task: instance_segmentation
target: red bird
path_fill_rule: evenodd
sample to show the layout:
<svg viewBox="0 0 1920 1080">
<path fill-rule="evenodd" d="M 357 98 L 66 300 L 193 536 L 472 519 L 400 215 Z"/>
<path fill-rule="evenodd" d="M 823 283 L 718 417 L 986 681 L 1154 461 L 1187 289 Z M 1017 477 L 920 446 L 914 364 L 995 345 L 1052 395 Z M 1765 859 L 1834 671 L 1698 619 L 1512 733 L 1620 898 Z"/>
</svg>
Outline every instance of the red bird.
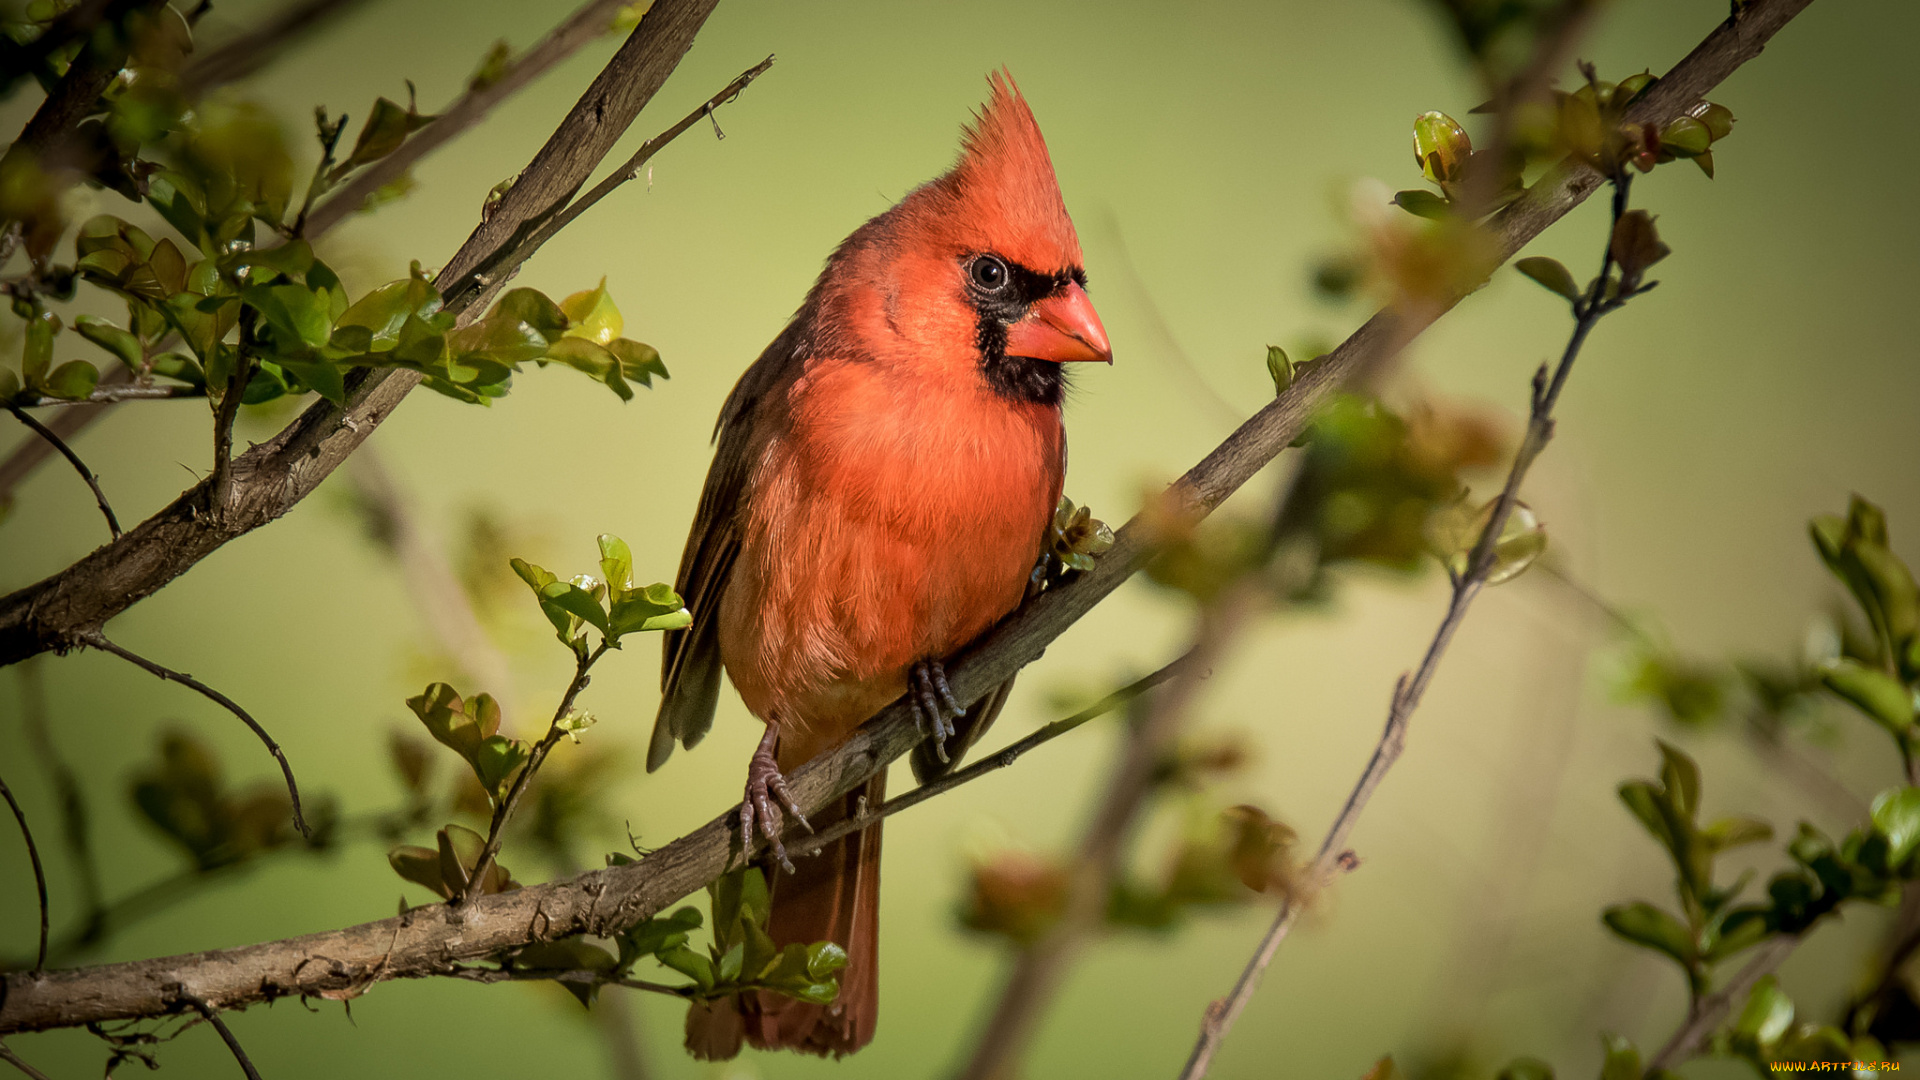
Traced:
<svg viewBox="0 0 1920 1080">
<path fill-rule="evenodd" d="M 992 722 L 1007 688 L 989 694 L 966 727 L 940 663 L 1021 603 L 1063 484 L 1066 450 L 1061 414 L 1066 361 L 1111 361 L 1109 342 L 1086 293 L 1080 248 L 1039 129 L 1011 77 L 998 73 L 954 168 L 859 228 L 836 249 L 797 314 L 736 384 L 718 417 L 717 448 L 676 582 L 695 619 L 664 642 L 662 702 L 649 753 L 649 771 L 665 762 L 677 740 L 691 749 L 711 727 L 722 667 L 766 732 L 750 762 L 740 821 L 749 844 L 758 828 L 788 876 L 775 875 L 770 932 L 776 944 L 833 940 L 849 954 L 837 1001 L 824 1007 L 762 991 L 692 1009 L 687 1023 L 688 1048 L 699 1058 L 731 1058 L 742 1044 L 839 1056 L 868 1044 L 876 1026 L 879 826 L 847 836 L 793 869 L 780 842 L 784 810 L 807 824 L 786 790 L 783 775 L 834 747 L 880 708 L 907 694 L 933 746 L 916 754 L 916 771 L 938 771 Z M 877 807 L 885 794 L 884 773 L 822 814 L 824 825 L 850 815 L 861 796 Z"/>
</svg>

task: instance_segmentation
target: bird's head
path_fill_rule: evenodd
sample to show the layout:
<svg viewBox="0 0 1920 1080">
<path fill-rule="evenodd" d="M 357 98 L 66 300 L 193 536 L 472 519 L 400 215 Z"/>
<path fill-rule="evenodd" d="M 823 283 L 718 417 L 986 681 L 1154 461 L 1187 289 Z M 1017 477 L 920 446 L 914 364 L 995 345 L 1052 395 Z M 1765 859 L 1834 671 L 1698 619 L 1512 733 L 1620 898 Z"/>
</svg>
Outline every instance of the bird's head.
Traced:
<svg viewBox="0 0 1920 1080">
<path fill-rule="evenodd" d="M 1016 399 L 1058 404 L 1064 387 L 1064 362 L 1112 360 L 1110 342 L 1088 296 L 1078 237 L 1062 200 L 1043 136 L 1011 76 L 1002 71 L 990 77 L 990 99 L 965 131 L 960 159 L 951 171 L 918 189 L 850 237 L 832 259 L 822 279 L 822 304 L 837 309 L 838 323 L 854 333 L 861 353 L 958 374 L 972 368 L 996 391 Z"/>
</svg>

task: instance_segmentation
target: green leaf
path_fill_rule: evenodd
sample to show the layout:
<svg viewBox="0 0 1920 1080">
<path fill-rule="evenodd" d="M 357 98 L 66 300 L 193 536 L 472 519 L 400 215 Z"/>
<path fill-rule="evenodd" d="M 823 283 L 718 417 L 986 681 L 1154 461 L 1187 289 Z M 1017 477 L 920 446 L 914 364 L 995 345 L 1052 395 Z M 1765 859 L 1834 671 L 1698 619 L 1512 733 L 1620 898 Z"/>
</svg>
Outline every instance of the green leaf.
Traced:
<svg viewBox="0 0 1920 1080">
<path fill-rule="evenodd" d="M 59 326 L 58 320 L 49 313 L 40 313 L 28 320 L 23 344 L 22 374 L 27 386 L 37 386 L 41 384 L 50 366 L 53 348 L 53 337 Z"/>
<path fill-rule="evenodd" d="M 1553 1080 L 1554 1074 L 1550 1065 L 1540 1059 L 1529 1057 L 1516 1058 L 1500 1071 L 1495 1080 Z"/>
<path fill-rule="evenodd" d="M 417 272 L 411 277 L 380 286 L 349 306 L 335 321 L 335 328 L 363 327 L 371 333 L 369 352 L 391 349 L 398 341 L 402 330 L 410 317 L 427 318 L 441 310 L 441 297 L 428 280 Z"/>
<path fill-rule="evenodd" d="M 538 590 L 543 607 L 551 606 L 580 619 L 606 634 L 610 633 L 608 614 L 598 599 L 586 589 L 572 582 L 556 581 Z"/>
<path fill-rule="evenodd" d="M 603 533 L 596 538 L 601 555 L 600 563 L 606 583 L 614 596 L 619 596 L 631 588 L 632 566 L 632 556 L 629 546 L 621 539 L 613 534 Z"/>
<path fill-rule="evenodd" d="M 1777 976 L 1769 974 L 1756 983 L 1732 1028 L 1734 1037 L 1759 1049 L 1767 1047 L 1780 1040 L 1792 1024 L 1795 1009 L 1791 1001 L 1780 988 Z"/>
<path fill-rule="evenodd" d="M 441 875 L 439 854 L 437 850 L 411 845 L 404 845 L 393 848 L 388 854 L 389 864 L 403 880 L 422 885 L 449 900 L 454 894 L 454 889 L 448 886 Z"/>
<path fill-rule="evenodd" d="M 96 387 L 100 377 L 97 369 L 85 361 L 73 360 L 61 364 L 46 375 L 41 386 L 42 392 L 48 396 L 74 401 L 85 400 Z"/>
<path fill-rule="evenodd" d="M 641 342 L 619 337 L 606 346 L 619 362 L 622 376 L 626 380 L 650 387 L 654 376 L 669 378 L 669 373 L 658 352 L 651 346 Z"/>
<path fill-rule="evenodd" d="M 541 333 L 550 343 L 561 339 L 571 322 L 561 308 L 541 292 L 530 288 L 515 288 L 503 294 L 488 314 L 487 319 L 505 318 L 524 323 Z"/>
<path fill-rule="evenodd" d="M 1701 831 L 1702 838 L 1713 851 L 1718 852 L 1739 846 L 1771 840 L 1773 833 L 1771 826 L 1767 822 L 1745 817 L 1731 817 L 1716 821 Z"/>
<path fill-rule="evenodd" d="M 1867 667 L 1849 658 L 1840 658 L 1821 665 L 1819 672 L 1822 684 L 1829 690 L 1853 704 L 1861 711 L 1898 737 L 1905 738 L 1910 734 L 1915 717 L 1914 695 L 1900 681 L 1882 671 Z"/>
<path fill-rule="evenodd" d="M 607 292 L 604 276 L 595 289 L 575 293 L 562 300 L 559 306 L 571 323 L 564 332 L 566 337 L 584 339 L 604 347 L 621 336 L 624 326 L 623 317 Z"/>
<path fill-rule="evenodd" d="M 1458 179 L 1465 162 L 1472 152 L 1471 142 L 1463 128 L 1445 113 L 1430 110 L 1415 119 L 1415 150 L 1416 162 L 1430 181 L 1446 182 Z"/>
<path fill-rule="evenodd" d="M 504 796 L 507 783 L 529 758 L 530 750 L 526 743 L 495 734 L 485 739 L 475 749 L 471 762 L 477 778 L 496 802 Z"/>
<path fill-rule="evenodd" d="M 1608 907 L 1603 913 L 1603 920 L 1608 927 L 1621 937 L 1637 945 L 1665 953 L 1687 967 L 1693 962 L 1695 951 L 1692 936 L 1681 922 L 1665 911 L 1644 902 Z"/>
<path fill-rule="evenodd" d="M 233 253 L 219 260 L 220 269 L 230 274 L 249 267 L 263 269 L 275 274 L 283 274 L 292 280 L 304 277 L 314 265 L 315 259 L 311 246 L 306 240 L 293 240 L 273 247 L 248 249 Z M 265 275 L 255 275 L 253 281 L 257 284 L 263 284 Z"/>
<path fill-rule="evenodd" d="M 692 979 L 702 991 L 709 991 L 715 986 L 715 975 L 712 963 L 708 958 L 683 945 L 678 947 L 663 950 L 657 954 L 657 959 L 664 965 Z"/>
<path fill-rule="evenodd" d="M 277 365 L 263 360 L 256 368 L 242 394 L 242 404 L 256 405 L 285 396 L 290 390 Z"/>
<path fill-rule="evenodd" d="M 1711 963 L 1715 963 L 1759 943 L 1772 935 L 1775 929 L 1767 908 L 1750 906 L 1736 909 L 1721 923 L 1717 936 L 1702 958 Z"/>
<path fill-rule="evenodd" d="M 632 393 L 621 376 L 621 364 L 608 349 L 592 341 L 581 338 L 566 338 L 551 344 L 544 359 L 564 364 L 605 383 L 625 400 L 631 400 Z"/>
<path fill-rule="evenodd" d="M 290 340 L 318 348 L 327 345 L 331 336 L 329 297 L 298 284 L 280 284 L 269 286 L 249 286 L 241 291 L 242 302 L 260 312 L 274 328 L 287 335 Z"/>
<path fill-rule="evenodd" d="M 354 169 L 385 157 L 401 146 L 408 135 L 437 118 L 419 114 L 411 109 L 403 109 L 393 101 L 380 96 L 358 134 L 355 145 L 347 158 L 327 173 L 329 183 L 338 182 Z"/>
<path fill-rule="evenodd" d="M 345 407 L 344 373 L 340 367 L 331 363 L 292 361 L 283 359 L 278 362 L 280 366 L 296 377 L 306 386 L 317 392 L 323 397 L 337 406 Z"/>
<path fill-rule="evenodd" d="M 1602 1033 L 1601 1037 L 1605 1058 L 1599 1080 L 1642 1080 L 1642 1068 L 1639 1052 L 1632 1042 L 1624 1037 L 1613 1033 Z"/>
<path fill-rule="evenodd" d="M 1661 778 L 1674 800 L 1674 804 L 1684 818 L 1692 819 L 1698 808 L 1701 785 L 1699 767 L 1689 755 L 1664 740 L 1656 739 L 1663 758 Z"/>
<path fill-rule="evenodd" d="M 81 315 L 75 320 L 74 329 L 83 337 L 112 354 L 131 370 L 138 371 L 143 363 L 143 350 L 138 337 L 106 320 L 89 315 Z"/>
<path fill-rule="evenodd" d="M 1296 375 L 1295 366 L 1284 349 L 1279 346 L 1267 345 L 1266 362 L 1267 368 L 1274 385 L 1276 395 L 1282 393 L 1292 385 Z"/>
<path fill-rule="evenodd" d="M 1580 291 L 1571 272 L 1558 260 L 1546 257 L 1530 257 L 1517 261 L 1514 265 L 1519 272 L 1569 301 L 1579 301 Z"/>
<path fill-rule="evenodd" d="M 1883 792 L 1872 801 L 1871 816 L 1876 831 L 1886 839 L 1889 848 L 1888 865 L 1896 868 L 1902 866 L 1920 843 L 1920 788 L 1904 787 Z"/>
<path fill-rule="evenodd" d="M 691 625 L 692 619 L 681 598 L 665 583 L 656 583 L 641 590 L 631 590 L 613 603 L 610 623 L 612 632 L 616 637 L 630 633 L 671 630 Z"/>
<path fill-rule="evenodd" d="M 1441 196 L 1424 189 L 1408 189 L 1396 192 L 1392 200 L 1394 204 L 1417 216 L 1432 220 L 1444 220 L 1454 215 L 1451 203 Z"/>
<path fill-rule="evenodd" d="M 1712 141 L 1710 131 L 1704 123 L 1690 116 L 1683 116 L 1676 119 L 1660 132 L 1661 148 L 1679 157 L 1693 157 L 1707 151 Z"/>
</svg>

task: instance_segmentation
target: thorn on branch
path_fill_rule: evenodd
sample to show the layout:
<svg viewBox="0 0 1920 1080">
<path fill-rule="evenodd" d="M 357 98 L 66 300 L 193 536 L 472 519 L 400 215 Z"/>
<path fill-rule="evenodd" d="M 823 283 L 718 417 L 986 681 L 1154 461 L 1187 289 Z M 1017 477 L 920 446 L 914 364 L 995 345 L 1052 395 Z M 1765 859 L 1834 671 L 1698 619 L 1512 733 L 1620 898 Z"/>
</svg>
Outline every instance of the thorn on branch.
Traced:
<svg viewBox="0 0 1920 1080">
<path fill-rule="evenodd" d="M 266 730 L 244 709 L 225 695 L 187 674 L 169 669 L 112 642 L 97 630 L 88 630 L 75 635 L 79 643 L 116 655 L 160 678 L 186 686 L 231 712 L 250 728 L 276 760 L 281 768 L 290 799 L 293 823 L 303 837 L 311 839 L 313 834 L 304 817 L 302 804 L 294 774 L 282 749 Z"/>
<path fill-rule="evenodd" d="M 115 540 L 121 538 L 122 532 L 116 517 L 99 484 L 97 477 L 61 438 L 17 405 L 10 404 L 8 408 L 21 422 L 65 457 L 90 488 Z"/>
</svg>

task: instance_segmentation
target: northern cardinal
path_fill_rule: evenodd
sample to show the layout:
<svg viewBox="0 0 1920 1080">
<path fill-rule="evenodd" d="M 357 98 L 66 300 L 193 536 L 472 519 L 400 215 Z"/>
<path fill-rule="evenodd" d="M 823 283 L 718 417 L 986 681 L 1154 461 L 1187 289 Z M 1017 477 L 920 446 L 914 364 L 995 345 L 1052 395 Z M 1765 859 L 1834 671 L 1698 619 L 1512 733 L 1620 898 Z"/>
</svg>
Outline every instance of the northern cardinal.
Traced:
<svg viewBox="0 0 1920 1080">
<path fill-rule="evenodd" d="M 766 730 L 750 762 L 740 825 L 750 846 L 759 829 L 787 875 L 773 874 L 770 933 L 776 945 L 832 940 L 849 954 L 836 1001 L 825 1007 L 762 991 L 691 1008 L 687 1047 L 699 1058 L 728 1058 L 747 1043 L 838 1057 L 867 1045 L 876 1027 L 879 826 L 851 834 L 793 867 L 780 840 L 785 813 L 806 824 L 782 776 L 839 743 L 868 717 L 905 693 L 930 741 L 915 758 L 936 771 L 979 735 L 1005 698 L 1004 687 L 977 703 L 971 723 L 948 686 L 941 662 L 1013 610 L 1024 596 L 1063 485 L 1065 361 L 1112 361 L 1108 339 L 1086 293 L 1079 245 L 1039 129 L 1010 75 L 990 76 L 990 100 L 966 130 L 958 164 L 855 231 L 833 253 L 799 311 L 732 389 L 716 425 L 717 446 L 676 582 L 695 621 L 665 638 L 660 708 L 647 764 L 657 770 L 678 741 L 690 748 L 711 728 L 722 668 Z M 819 815 L 822 827 L 883 800 L 884 772 Z"/>
</svg>

